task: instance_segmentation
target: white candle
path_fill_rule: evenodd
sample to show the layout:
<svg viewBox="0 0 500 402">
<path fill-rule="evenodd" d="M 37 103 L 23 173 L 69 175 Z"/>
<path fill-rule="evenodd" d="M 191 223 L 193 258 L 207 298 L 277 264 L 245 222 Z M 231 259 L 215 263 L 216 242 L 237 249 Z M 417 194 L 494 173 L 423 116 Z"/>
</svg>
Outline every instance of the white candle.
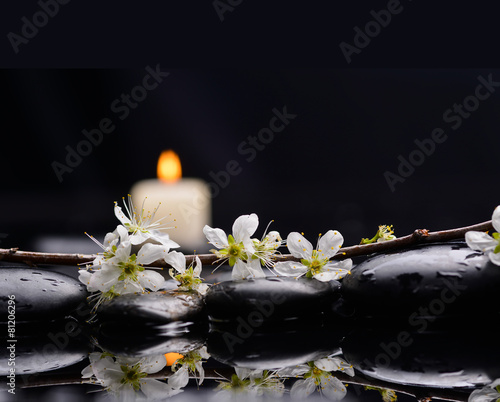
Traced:
<svg viewBox="0 0 500 402">
<path fill-rule="evenodd" d="M 177 242 L 183 250 L 190 251 L 206 248 L 207 241 L 202 231 L 205 224 L 211 225 L 211 203 L 208 186 L 203 180 L 192 178 L 180 178 L 181 174 L 180 162 L 175 162 L 179 158 L 171 151 L 163 152 L 159 162 L 158 173 L 164 179 L 150 179 L 137 182 L 131 189 L 132 200 L 136 208 L 140 208 L 144 200 L 144 209 L 151 212 L 161 203 L 155 215 L 155 220 L 165 217 L 161 223 L 171 222 L 172 229 L 164 229 L 163 231 L 169 234 L 171 239 Z"/>
</svg>

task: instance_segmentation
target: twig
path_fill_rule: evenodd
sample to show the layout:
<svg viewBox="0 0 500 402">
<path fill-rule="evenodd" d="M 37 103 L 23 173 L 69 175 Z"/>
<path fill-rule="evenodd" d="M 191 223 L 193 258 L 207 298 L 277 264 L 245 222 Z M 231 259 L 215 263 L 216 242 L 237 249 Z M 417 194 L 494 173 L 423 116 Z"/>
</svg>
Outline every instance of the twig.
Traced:
<svg viewBox="0 0 500 402">
<path fill-rule="evenodd" d="M 25 251 L 19 251 L 18 248 L 11 248 L 9 249 L 0 249 L 0 261 L 15 262 L 25 263 L 29 265 L 42 264 L 65 265 L 75 265 L 88 263 L 92 261 L 96 258 L 96 254 L 76 254 L 54 253 L 48 253 Z"/>
<path fill-rule="evenodd" d="M 482 223 L 460 228 L 433 232 L 430 232 L 426 229 L 417 229 L 412 234 L 392 240 L 383 242 L 345 247 L 336 255 L 331 259 L 342 259 L 386 251 L 391 251 L 408 247 L 415 244 L 442 242 L 464 238 L 466 232 L 471 231 L 488 231 L 493 229 L 491 220 Z M 61 265 L 78 265 L 92 262 L 96 258 L 96 254 L 78 254 L 48 253 L 20 251 L 16 248 L 9 249 L 0 249 L 0 260 L 11 262 L 21 262 L 30 265 L 42 264 Z M 212 264 L 217 262 L 217 257 L 213 254 L 202 254 L 198 256 L 204 265 Z M 289 254 L 274 257 L 274 261 L 297 261 L 300 260 Z M 191 264 L 196 256 L 194 255 L 186 255 L 186 261 L 187 265 Z M 169 265 L 160 260 L 150 265 L 160 267 Z"/>
</svg>

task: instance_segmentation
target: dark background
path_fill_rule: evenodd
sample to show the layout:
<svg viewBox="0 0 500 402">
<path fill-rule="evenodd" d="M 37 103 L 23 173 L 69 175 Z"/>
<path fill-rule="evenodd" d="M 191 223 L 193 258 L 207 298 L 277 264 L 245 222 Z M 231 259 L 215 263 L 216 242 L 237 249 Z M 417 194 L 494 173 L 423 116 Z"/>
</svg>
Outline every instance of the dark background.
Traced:
<svg viewBox="0 0 500 402">
<path fill-rule="evenodd" d="M 213 200 L 213 225 L 229 231 L 236 216 L 256 212 L 262 221 L 257 236 L 271 219 L 276 220 L 272 228 L 281 232 L 302 231 L 314 242 L 316 235 L 333 227 L 345 235 L 347 246 L 374 234 L 379 224 L 393 224 L 399 237 L 419 228 L 444 229 L 488 220 L 499 201 L 497 171 L 499 94 L 495 92 L 455 129 L 442 115 L 476 91 L 479 75 L 500 82 L 500 66 L 495 45 L 498 32 L 496 14 L 490 5 L 440 2 L 401 0 L 390 21 L 353 54 L 349 64 L 339 45 L 356 45 L 355 37 L 396 1 L 358 2 L 336 5 L 321 1 L 308 3 L 231 1 L 232 9 L 219 16 L 212 2 L 109 2 L 61 0 L 57 10 L 16 53 L 9 35 L 22 35 L 26 21 L 33 22 L 41 9 L 40 2 L 28 1 L 5 5 L 0 15 L 3 36 L 0 42 L 1 134 L 0 247 L 40 248 L 39 238 L 51 234 L 85 239 L 84 231 L 100 236 L 116 227 L 112 203 L 128 193 L 134 182 L 155 176 L 157 157 L 163 149 L 172 148 L 180 155 L 185 177 L 199 177 L 209 182 L 234 159 L 243 169 Z M 68 147 L 75 149 L 84 138 L 82 130 L 94 130 L 105 117 L 112 120 L 116 128 L 60 182 L 51 164 L 65 161 Z M 392 192 L 383 174 L 398 173 L 398 165 L 416 149 L 415 141 L 429 139 L 436 128 L 443 128 L 446 139 Z M 275 108 L 285 108 L 297 117 L 250 161 L 237 150 L 241 143 L 267 126 Z M 147 66 L 171 73 L 122 121 L 111 109 L 111 103 L 143 82 Z M 84 247 L 78 243 L 60 246 L 67 252 Z"/>
<path fill-rule="evenodd" d="M 494 92 L 454 131 L 442 114 L 474 93 L 480 75 L 500 82 L 498 50 L 498 13 L 491 3 L 400 1 L 404 9 L 348 63 L 338 47 L 343 41 L 352 44 L 356 26 L 362 29 L 374 18 L 369 12 L 387 9 L 387 1 L 338 3 L 334 2 L 244 1 L 220 20 L 211 2 L 119 1 L 70 1 L 16 54 L 6 35 L 21 32 L 24 17 L 31 19 L 40 8 L 37 0 L 0 4 L 0 173 L 0 247 L 42 250 L 40 240 L 49 236 L 77 239 L 50 251 L 79 252 L 92 243 L 83 234 L 84 230 L 99 237 L 116 226 L 112 203 L 127 194 L 134 182 L 155 176 L 156 161 L 161 150 L 172 147 L 181 157 L 185 176 L 213 180 L 210 173 L 224 170 L 228 161 L 237 160 L 243 169 L 213 201 L 213 224 L 228 231 L 238 215 L 257 212 L 261 221 L 259 236 L 268 220 L 275 219 L 273 227 L 284 235 L 291 231 L 303 231 L 313 242 L 318 233 L 334 228 L 344 234 L 347 246 L 374 234 L 380 223 L 394 224 L 398 236 L 410 233 L 416 228 L 443 229 L 486 221 L 499 201 L 498 172 L 500 94 Z M 96 128 L 104 117 L 112 119 L 116 127 L 60 184 L 51 165 L 55 161 L 63 163 L 69 146 L 74 149 L 83 138 L 82 131 Z M 157 66 L 171 74 L 122 122 L 109 108 L 112 102 L 142 82 L 146 66 Z M 272 109 L 285 107 L 298 117 L 249 163 L 238 151 L 238 145 L 268 125 Z M 428 139 L 435 128 L 442 128 L 448 138 L 392 192 L 383 176 L 386 171 L 398 174 L 399 157 L 407 159 L 417 147 L 414 141 Z"/>
<path fill-rule="evenodd" d="M 28 248 L 33 237 L 47 234 L 83 236 L 84 231 L 98 235 L 112 230 L 117 224 L 112 203 L 128 193 L 134 182 L 156 176 L 156 163 L 161 150 L 171 148 L 180 155 L 185 177 L 198 177 L 214 183 L 214 174 L 225 170 L 229 161 L 236 160 L 242 169 L 213 200 L 213 225 L 229 231 L 234 219 L 241 214 L 256 212 L 260 218 L 259 236 L 270 219 L 276 220 L 272 227 L 285 235 L 291 231 L 302 231 L 314 242 L 318 233 L 335 228 L 345 235 L 347 245 L 358 243 L 361 237 L 371 237 L 379 224 L 394 224 L 398 236 L 409 234 L 416 228 L 436 230 L 471 224 L 490 219 L 494 207 L 499 204 L 497 157 L 500 144 L 497 128 L 500 122 L 500 93 L 494 92 L 454 130 L 459 120 L 445 122 L 442 115 L 476 91 L 479 76 L 500 82 L 500 69 L 277 69 L 176 69 L 156 63 L 149 66 L 171 73 L 124 119 L 111 110 L 111 103 L 141 83 L 148 70 L 142 69 L 22 69 L 0 71 L 0 80 L 7 103 L 1 111 L 2 153 L 0 164 L 2 175 L 0 232 L 6 233 L 1 246 Z M 116 126 L 70 173 L 63 173 L 60 183 L 52 165 L 54 161 L 64 164 L 70 146 L 74 151 L 84 138 L 82 131 L 96 129 L 103 118 L 110 118 Z M 389 172 L 399 175 L 400 156 L 406 160 L 417 147 L 415 141 L 429 140 L 437 127 L 443 129 L 446 141 L 435 145 L 435 151 L 424 159 L 403 182 L 395 182 L 392 192 L 384 173 Z M 240 144 L 269 125 L 275 107 L 282 112 L 283 108 L 297 116 L 267 144 L 259 143 L 254 160 L 248 161 L 251 155 L 237 151 Z"/>
</svg>

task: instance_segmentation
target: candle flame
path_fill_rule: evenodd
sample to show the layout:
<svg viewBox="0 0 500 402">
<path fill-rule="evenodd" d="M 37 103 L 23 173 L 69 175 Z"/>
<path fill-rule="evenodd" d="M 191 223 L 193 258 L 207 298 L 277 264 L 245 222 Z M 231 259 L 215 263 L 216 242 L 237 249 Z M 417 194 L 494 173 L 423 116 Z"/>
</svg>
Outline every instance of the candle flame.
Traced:
<svg viewBox="0 0 500 402">
<path fill-rule="evenodd" d="M 168 366 L 172 366 L 175 362 L 175 361 L 184 357 L 182 354 L 175 353 L 171 352 L 172 353 L 166 353 L 165 356 L 167 362 L 166 365 Z"/>
<path fill-rule="evenodd" d="M 157 174 L 159 179 L 166 182 L 174 182 L 178 180 L 182 177 L 182 172 L 180 160 L 177 154 L 171 150 L 163 151 L 160 156 L 158 161 Z"/>
</svg>

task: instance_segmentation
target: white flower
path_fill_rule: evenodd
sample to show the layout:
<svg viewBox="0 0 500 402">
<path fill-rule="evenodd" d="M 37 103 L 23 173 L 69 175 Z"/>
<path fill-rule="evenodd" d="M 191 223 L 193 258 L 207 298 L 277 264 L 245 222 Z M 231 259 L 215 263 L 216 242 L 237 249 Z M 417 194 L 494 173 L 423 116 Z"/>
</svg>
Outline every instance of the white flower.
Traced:
<svg viewBox="0 0 500 402">
<path fill-rule="evenodd" d="M 284 377 L 297 377 L 302 376 L 304 379 L 297 380 L 293 385 L 290 391 L 292 399 L 304 399 L 317 389 L 329 399 L 334 400 L 339 400 L 346 396 L 346 389 L 342 382 L 333 376 L 329 371 L 342 371 L 351 376 L 355 375 L 351 365 L 338 357 L 326 357 L 313 362 L 279 370 L 278 375 Z"/>
<path fill-rule="evenodd" d="M 125 215 L 121 208 L 115 201 L 115 206 L 114 210 L 116 216 L 125 228 L 131 233 L 130 238 L 130 242 L 134 245 L 141 244 L 150 239 L 159 243 L 169 248 L 175 248 L 180 246 L 177 243 L 171 240 L 168 234 L 161 231 L 160 229 L 171 229 L 161 222 L 164 218 L 154 221 L 154 217 L 160 205 L 152 211 L 145 211 L 144 206 L 144 201 L 140 212 L 138 213 L 135 209 L 130 195 L 128 195 L 128 202 L 123 198 L 124 205 L 128 216 Z"/>
<path fill-rule="evenodd" d="M 112 253 L 107 256 L 99 269 L 91 271 L 85 270 L 80 270 L 79 280 L 86 285 L 89 292 L 101 292 L 93 297 L 98 297 L 94 310 L 105 300 L 110 300 L 116 296 L 125 294 L 138 292 L 145 293 L 147 289 L 154 291 L 158 290 L 164 282 L 164 278 L 161 274 L 144 268 L 142 264 L 149 264 L 155 261 L 162 259 L 166 252 L 166 248 L 162 245 L 156 245 L 148 243 L 143 246 L 137 254 L 130 255 L 132 245 L 128 240 L 113 247 Z"/>
<path fill-rule="evenodd" d="M 301 259 L 301 263 L 291 261 L 275 263 L 274 270 L 280 275 L 298 277 L 305 275 L 316 279 L 323 282 L 341 278 L 347 274 L 349 274 L 352 267 L 352 259 L 347 259 L 342 261 L 330 262 L 330 258 L 334 256 L 338 251 L 343 243 L 343 237 L 338 231 L 329 230 L 325 235 L 320 237 L 315 250 L 310 242 L 297 232 L 290 233 L 287 238 L 287 246 L 293 256 Z"/>
<path fill-rule="evenodd" d="M 175 389 L 179 389 L 184 387 L 188 384 L 190 372 L 195 375 L 199 372 L 199 380 L 198 385 L 202 384 L 204 380 L 204 370 L 202 365 L 203 359 L 207 360 L 210 356 L 207 351 L 206 345 L 200 348 L 189 352 L 185 354 L 172 365 L 172 369 L 176 372 L 170 377 L 167 383 Z"/>
<path fill-rule="evenodd" d="M 379 228 L 378 233 L 379 237 L 376 242 L 383 242 L 396 239 L 396 237 L 394 233 L 393 225 L 380 225 Z"/>
<path fill-rule="evenodd" d="M 227 235 L 222 229 L 216 228 L 212 228 L 207 225 L 203 228 L 203 232 L 211 244 L 218 248 L 215 250 L 210 250 L 214 253 L 223 261 L 228 261 L 229 265 L 233 267 L 233 279 L 241 279 L 249 276 L 254 277 L 266 277 L 259 263 L 252 262 L 251 258 L 255 251 L 255 246 L 251 237 L 255 232 L 259 223 L 257 215 L 253 213 L 249 215 L 243 215 L 237 218 L 234 223 L 232 229 L 232 235 Z"/>
<path fill-rule="evenodd" d="M 393 225 L 379 225 L 379 228 L 375 236 L 371 239 L 365 238 L 362 239 L 360 244 L 370 244 L 376 242 L 383 242 L 396 239 L 396 237 L 394 234 Z"/>
<path fill-rule="evenodd" d="M 108 353 L 91 353 L 89 357 L 90 365 L 82 370 L 82 378 L 87 379 L 92 383 L 103 386 L 105 390 L 112 394 L 120 400 L 135 400 L 139 399 L 156 400 L 162 400 L 167 397 L 172 396 L 183 391 L 175 389 L 166 383 L 154 379 L 146 378 L 148 374 L 156 373 L 165 367 L 166 360 L 164 355 L 152 356 L 139 359 L 116 357 Z"/>
<path fill-rule="evenodd" d="M 468 399 L 469 402 L 484 402 L 497 401 L 500 397 L 500 379 L 494 380 L 494 382 L 483 388 L 474 390 L 470 395 Z"/>
<path fill-rule="evenodd" d="M 492 233 L 492 237 L 486 233 L 475 231 L 470 231 L 465 234 L 465 238 L 468 246 L 472 249 L 487 252 L 490 261 L 496 265 L 500 265 L 500 232 L 500 209 L 500 205 L 495 208 L 492 217 L 492 225 L 497 232 Z"/>
<path fill-rule="evenodd" d="M 192 265 L 186 269 L 186 259 L 183 253 L 172 251 L 164 256 L 165 262 L 172 266 L 178 273 L 176 276 L 172 268 L 169 272 L 170 276 L 177 281 L 179 290 L 186 291 L 196 291 L 202 295 L 205 295 L 208 288 L 208 284 L 203 284 L 200 276 L 202 269 L 202 264 L 198 256 L 195 257 L 195 266 Z"/>
<path fill-rule="evenodd" d="M 261 266 L 274 267 L 273 258 L 277 252 L 278 248 L 285 243 L 282 239 L 280 233 L 276 231 L 272 231 L 263 236 L 262 240 L 252 239 L 254 243 L 254 247 L 255 251 L 251 257 L 251 259 L 256 259 L 260 260 Z"/>
</svg>

